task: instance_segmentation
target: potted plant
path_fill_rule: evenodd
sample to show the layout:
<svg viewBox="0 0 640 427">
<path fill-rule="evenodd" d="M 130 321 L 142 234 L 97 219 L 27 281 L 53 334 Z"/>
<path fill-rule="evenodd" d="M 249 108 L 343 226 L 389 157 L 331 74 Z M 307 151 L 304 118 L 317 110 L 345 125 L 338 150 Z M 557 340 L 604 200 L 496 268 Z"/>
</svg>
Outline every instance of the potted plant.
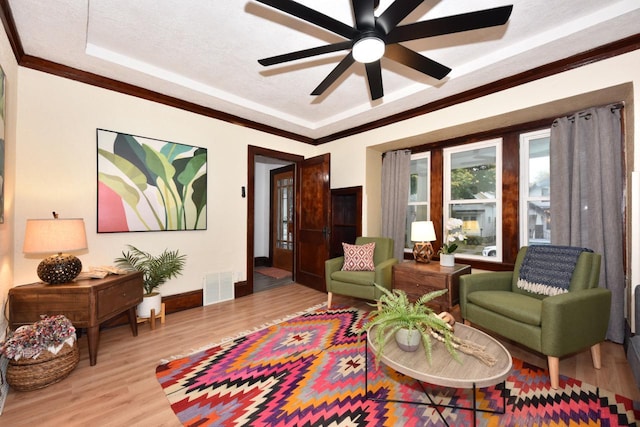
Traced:
<svg viewBox="0 0 640 427">
<path fill-rule="evenodd" d="M 430 301 L 442 295 L 448 291 L 447 289 L 426 293 L 412 304 L 405 292 L 400 289 L 389 290 L 375 283 L 373 284 L 383 292 L 377 303 L 378 310 L 373 311 L 371 319 L 364 325 L 363 330 L 370 330 L 375 327 L 373 340 L 376 350 L 376 367 L 386 344 L 393 336 L 401 349 L 408 351 L 415 351 L 421 342 L 426 354 L 427 360 L 431 362 L 432 337 L 443 343 L 454 359 L 459 360 L 456 352 L 457 340 L 454 334 L 453 326 L 456 322 L 451 314 L 444 312 L 438 315 L 426 304 Z M 417 345 L 411 342 L 412 339 L 417 340 Z"/>
<path fill-rule="evenodd" d="M 143 287 L 144 289 L 143 302 L 137 306 L 137 316 L 141 318 L 149 318 L 152 308 L 156 314 L 160 313 L 161 307 L 161 294 L 155 290 L 169 279 L 180 276 L 186 262 L 186 255 L 180 255 L 178 250 L 171 251 L 166 248 L 160 255 L 154 256 L 131 245 L 128 245 L 130 251 L 122 252 L 122 257 L 116 258 L 115 262 L 117 266 L 125 269 L 139 271 L 143 272 Z"/>
<path fill-rule="evenodd" d="M 407 347 L 411 350 L 410 336 L 418 335 L 418 344 L 414 350 L 418 348 L 421 341 L 426 354 L 427 360 L 431 363 L 432 338 L 443 343 L 454 359 L 460 362 L 457 350 L 475 357 L 487 365 L 492 367 L 496 362 L 495 357 L 485 351 L 484 347 L 458 337 L 454 333 L 455 318 L 448 312 L 437 314 L 425 304 L 446 293 L 447 289 L 426 293 L 412 304 L 404 291 L 399 289 L 389 290 L 375 283 L 373 284 L 384 293 L 377 302 L 377 310 L 372 312 L 372 316 L 362 328 L 360 332 L 369 331 L 376 326 L 373 342 L 376 350 L 375 356 L 377 368 L 387 342 L 394 336 L 400 348 Z M 406 332 L 398 334 L 403 328 Z"/>
<path fill-rule="evenodd" d="M 463 221 L 456 218 L 448 218 L 446 225 L 446 233 L 443 244 L 438 253 L 440 256 L 440 264 L 443 266 L 453 267 L 455 263 L 454 253 L 458 247 L 457 241 L 463 241 L 468 237 L 462 232 Z"/>
</svg>

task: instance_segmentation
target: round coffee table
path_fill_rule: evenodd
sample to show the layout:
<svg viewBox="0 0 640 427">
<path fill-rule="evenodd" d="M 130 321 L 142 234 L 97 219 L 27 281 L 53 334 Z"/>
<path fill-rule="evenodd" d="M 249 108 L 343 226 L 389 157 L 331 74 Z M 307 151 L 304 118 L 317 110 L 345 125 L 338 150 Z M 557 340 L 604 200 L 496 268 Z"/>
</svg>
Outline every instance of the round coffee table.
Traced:
<svg viewBox="0 0 640 427">
<path fill-rule="evenodd" d="M 457 337 L 464 339 L 485 347 L 486 352 L 496 359 L 496 363 L 490 367 L 474 356 L 457 351 L 460 362 L 454 359 L 443 344 L 432 339 L 432 347 L 431 364 L 427 359 L 422 346 L 416 352 L 406 352 L 400 349 L 394 339 L 390 339 L 383 350 L 380 361 L 389 367 L 403 374 L 422 382 L 444 387 L 473 389 L 473 407 L 465 407 L 435 404 L 427 392 L 426 394 L 430 402 L 429 406 L 433 406 L 439 413 L 443 421 L 447 424 L 438 407 L 448 407 L 458 409 L 473 410 L 474 425 L 476 421 L 476 412 L 494 412 L 503 414 L 506 406 L 506 395 L 504 395 L 502 411 L 491 411 L 476 408 L 476 389 L 504 383 L 512 368 L 512 357 L 506 348 L 494 338 L 472 327 L 456 322 L 454 330 Z M 367 347 L 371 348 L 374 354 L 377 349 L 373 338 L 376 326 L 367 332 Z M 426 405 L 425 402 L 401 402 Z M 365 390 L 368 399 L 368 390 Z"/>
</svg>

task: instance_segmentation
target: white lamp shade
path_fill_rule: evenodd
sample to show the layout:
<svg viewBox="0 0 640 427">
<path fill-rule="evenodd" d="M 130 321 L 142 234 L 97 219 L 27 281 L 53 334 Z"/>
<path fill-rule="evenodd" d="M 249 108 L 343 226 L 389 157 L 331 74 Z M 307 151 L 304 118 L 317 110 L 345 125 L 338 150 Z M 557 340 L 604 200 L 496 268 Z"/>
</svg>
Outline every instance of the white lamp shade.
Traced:
<svg viewBox="0 0 640 427">
<path fill-rule="evenodd" d="M 59 253 L 83 250 L 87 248 L 87 244 L 85 228 L 83 219 L 74 218 L 70 219 L 33 219 L 27 220 L 23 250 L 24 254 L 46 254 Z"/>
<path fill-rule="evenodd" d="M 436 236 L 434 227 L 432 221 L 417 221 L 411 223 L 411 241 L 418 242 L 430 242 L 436 240 Z"/>
</svg>

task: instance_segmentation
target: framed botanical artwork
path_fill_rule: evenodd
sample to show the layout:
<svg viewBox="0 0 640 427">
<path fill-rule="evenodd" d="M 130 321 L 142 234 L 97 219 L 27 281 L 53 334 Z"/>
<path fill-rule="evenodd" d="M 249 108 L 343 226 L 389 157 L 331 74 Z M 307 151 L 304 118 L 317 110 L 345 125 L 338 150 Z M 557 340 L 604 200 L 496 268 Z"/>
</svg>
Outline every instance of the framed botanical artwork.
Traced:
<svg viewBox="0 0 640 427">
<path fill-rule="evenodd" d="M 138 136 L 107 130 L 97 129 L 97 188 L 97 233 L 151 231 L 205 230 L 207 225 L 207 150 L 203 148 Z"/>
</svg>

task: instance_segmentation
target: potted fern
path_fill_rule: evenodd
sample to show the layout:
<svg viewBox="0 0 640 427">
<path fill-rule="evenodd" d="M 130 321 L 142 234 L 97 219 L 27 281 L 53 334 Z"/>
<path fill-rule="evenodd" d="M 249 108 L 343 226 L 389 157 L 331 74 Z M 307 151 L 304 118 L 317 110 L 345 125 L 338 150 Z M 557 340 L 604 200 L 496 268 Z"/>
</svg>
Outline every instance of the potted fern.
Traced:
<svg viewBox="0 0 640 427">
<path fill-rule="evenodd" d="M 155 290 L 169 279 L 180 276 L 186 262 L 186 255 L 180 255 L 178 250 L 171 250 L 165 249 L 161 254 L 154 256 L 131 245 L 128 245 L 130 251 L 122 252 L 122 257 L 116 258 L 115 262 L 117 266 L 124 269 L 143 272 L 143 286 L 144 290 L 143 301 L 137 308 L 137 316 L 141 318 L 149 318 L 152 308 L 156 314 L 161 312 L 161 294 Z"/>
<path fill-rule="evenodd" d="M 380 357 L 387 342 L 394 336 L 399 347 L 406 351 L 415 351 L 422 344 L 428 361 L 431 362 L 432 337 L 442 342 L 455 360 L 459 360 L 456 350 L 457 340 L 454 335 L 453 326 L 455 320 L 452 315 L 446 312 L 437 315 L 427 306 L 428 302 L 446 293 L 446 289 L 425 294 L 412 304 L 404 291 L 399 289 L 389 290 L 375 283 L 373 284 L 383 292 L 377 303 L 378 309 L 372 312 L 372 318 L 364 325 L 363 330 L 373 331 L 374 335 L 373 340 L 376 351 L 376 366 L 378 366 Z"/>
</svg>

